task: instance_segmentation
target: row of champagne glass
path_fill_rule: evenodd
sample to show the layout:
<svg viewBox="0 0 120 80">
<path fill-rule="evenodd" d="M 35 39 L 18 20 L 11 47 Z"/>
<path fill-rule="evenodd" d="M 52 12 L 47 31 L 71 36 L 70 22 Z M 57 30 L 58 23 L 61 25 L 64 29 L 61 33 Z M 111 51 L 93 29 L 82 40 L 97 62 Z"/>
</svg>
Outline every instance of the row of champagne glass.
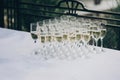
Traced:
<svg viewBox="0 0 120 80">
<path fill-rule="evenodd" d="M 60 59 L 67 58 L 67 59 L 69 58 L 74 59 L 78 57 L 87 56 L 89 52 L 90 53 L 98 53 L 98 51 L 103 51 L 103 39 L 105 36 L 107 31 L 104 25 L 100 25 L 103 24 L 104 24 L 104 22 L 95 20 L 86 19 L 82 18 L 78 18 L 69 16 L 64 16 L 57 18 L 53 19 L 49 19 L 41 21 L 39 21 L 35 23 L 31 23 L 31 33 L 37 35 L 40 43 L 40 47 L 35 52 L 35 54 L 39 54 L 41 58 L 41 59 L 60 58 Z M 95 46 L 95 48 L 88 45 L 90 42 L 88 41 L 92 41 L 92 45 L 96 44 L 97 47 L 98 42 L 99 38 L 101 41 L 101 49 L 98 50 Z"/>
<path fill-rule="evenodd" d="M 102 25 L 101 26 L 102 22 L 101 21 L 91 20 L 90 19 L 78 18 L 71 16 L 61 16 L 63 17 L 53 19 L 49 19 L 41 21 L 39 21 L 36 23 L 31 23 L 31 33 L 36 34 L 38 37 L 40 41 L 40 42 L 44 43 L 45 42 L 57 41 L 59 42 L 70 41 L 72 42 L 81 41 L 85 44 L 86 44 L 92 39 L 94 43 L 94 39 L 95 40 L 96 44 L 97 47 L 97 43 L 100 38 L 101 42 L 101 46 L 103 46 L 103 39 L 105 36 L 106 32 L 106 28 Z"/>
</svg>

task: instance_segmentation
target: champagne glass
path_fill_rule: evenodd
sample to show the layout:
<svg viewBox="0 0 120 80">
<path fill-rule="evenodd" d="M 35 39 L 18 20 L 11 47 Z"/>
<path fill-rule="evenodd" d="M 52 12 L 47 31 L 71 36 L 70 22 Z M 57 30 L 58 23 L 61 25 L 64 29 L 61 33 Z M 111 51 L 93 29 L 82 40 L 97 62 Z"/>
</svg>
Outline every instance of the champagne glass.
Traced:
<svg viewBox="0 0 120 80">
<path fill-rule="evenodd" d="M 92 51 L 89 49 L 89 45 L 88 44 L 90 40 L 90 36 L 91 37 L 89 32 L 87 32 L 83 34 L 84 40 L 84 44 L 86 51 L 90 51 L 86 53 L 89 53 Z"/>
<path fill-rule="evenodd" d="M 38 34 L 37 30 L 38 26 L 37 28 L 37 23 L 31 23 L 30 26 L 30 33 L 37 35 Z"/>
<path fill-rule="evenodd" d="M 61 32 L 59 31 L 55 31 L 54 33 L 54 37 L 55 43 L 54 41 L 55 50 L 55 54 L 53 54 L 57 57 L 55 58 L 61 58 L 62 53 L 63 53 L 61 49 L 62 44 L 61 46 L 61 44 L 63 36 Z"/>
<path fill-rule="evenodd" d="M 70 48 L 72 49 L 70 49 L 72 53 L 71 54 L 74 60 L 77 56 L 76 47 L 77 42 L 76 35 L 76 29 L 77 28 L 73 27 L 70 29 L 69 35 L 69 39 L 71 43 L 69 44 L 71 44 Z"/>
<path fill-rule="evenodd" d="M 83 33 L 84 43 L 85 41 L 85 46 L 87 46 L 89 41 L 90 41 L 90 35 L 87 31 L 86 33 Z"/>
<path fill-rule="evenodd" d="M 90 36 L 92 42 L 91 43 L 92 46 L 90 50 L 93 52 L 94 52 L 95 48 L 95 43 L 96 43 L 93 33 L 96 29 L 97 26 L 93 25 L 95 24 L 91 22 L 91 24 L 90 24 L 88 32 L 89 32 Z"/>
<path fill-rule="evenodd" d="M 82 43 L 83 39 L 82 38 L 82 30 L 80 28 L 76 28 L 76 33 L 75 31 L 76 37 L 76 45 L 75 49 L 77 54 L 77 57 L 82 57 L 83 50 L 82 49 Z"/>
<path fill-rule="evenodd" d="M 36 42 L 37 37 L 38 39 L 38 32 L 39 34 L 38 29 L 38 28 L 36 23 L 31 23 L 30 26 L 30 30 L 31 36 L 34 41 L 35 44 Z M 38 53 L 39 52 L 35 49 L 38 48 L 36 46 L 38 45 L 34 44 L 34 54 L 37 55 Z"/>
<path fill-rule="evenodd" d="M 36 42 L 37 37 L 38 39 L 39 30 L 39 26 L 38 28 L 37 23 L 31 23 L 30 26 L 30 32 L 32 37 L 34 41 L 35 44 Z"/>
<path fill-rule="evenodd" d="M 100 26 L 100 22 L 98 21 L 94 21 L 92 24 L 93 28 L 92 26 L 93 37 L 95 41 L 96 45 L 96 49 L 98 45 L 98 41 L 100 38 L 100 32 L 101 34 Z M 95 49 L 95 48 L 94 47 L 94 49 Z"/>
<path fill-rule="evenodd" d="M 66 42 L 68 39 L 68 34 L 67 30 L 63 29 L 63 33 L 62 31 L 63 35 L 63 42 Z"/>
<path fill-rule="evenodd" d="M 71 49 L 69 35 L 70 37 L 68 28 L 64 28 L 63 31 L 63 49 L 64 55 L 62 55 L 66 58 L 69 58 L 70 57 Z"/>
<path fill-rule="evenodd" d="M 73 42 L 71 43 L 75 42 L 76 38 L 76 36 L 74 28 L 71 28 L 69 34 L 69 38 L 70 42 Z"/>
<path fill-rule="evenodd" d="M 101 37 L 100 35 L 101 45 L 101 51 L 105 51 L 103 49 L 103 39 L 105 36 L 107 31 L 105 27 L 102 25 L 100 26 L 101 32 Z"/>
<path fill-rule="evenodd" d="M 45 21 L 38 21 L 37 24 L 39 28 L 39 32 L 40 32 L 38 36 L 40 41 L 40 48 L 41 52 L 40 50 L 40 55 L 42 59 L 47 60 L 49 58 L 48 53 L 49 49 L 48 48 L 49 45 L 46 43 L 49 41 L 49 37 L 50 37 L 48 34 L 47 22 L 46 24 Z"/>
<path fill-rule="evenodd" d="M 93 36 L 95 40 L 96 44 L 96 48 L 98 45 L 98 41 L 100 37 L 100 33 L 101 33 L 100 29 L 97 29 L 97 26 L 95 30 L 93 30 Z"/>
</svg>

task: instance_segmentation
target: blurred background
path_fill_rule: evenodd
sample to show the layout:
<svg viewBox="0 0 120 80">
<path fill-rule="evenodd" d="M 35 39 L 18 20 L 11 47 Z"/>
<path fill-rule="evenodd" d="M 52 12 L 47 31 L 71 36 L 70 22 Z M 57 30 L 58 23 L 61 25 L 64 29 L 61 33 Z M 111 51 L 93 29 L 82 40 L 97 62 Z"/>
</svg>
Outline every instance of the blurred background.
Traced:
<svg viewBox="0 0 120 80">
<path fill-rule="evenodd" d="M 57 5 L 60 0 L 0 0 L 0 27 L 12 29 L 18 30 L 25 31 L 29 32 L 30 30 L 30 23 L 35 22 L 46 19 L 48 19 L 61 16 L 63 14 L 55 14 L 51 12 L 65 13 L 66 11 L 67 10 L 56 8 L 58 7 L 50 7 L 48 6 L 53 6 Z M 120 0 L 76 0 L 83 3 L 88 10 L 105 11 L 115 12 L 120 13 Z M 104 39 L 104 47 L 120 50 L 120 28 L 108 28 L 107 34 L 105 38 Z M 80 15 L 93 16 L 98 17 L 111 18 L 120 19 L 120 16 L 110 15 L 98 13 L 93 13 L 81 11 L 77 11 L 77 14 Z M 116 22 L 108 21 L 108 23 L 113 24 L 120 25 L 120 22 Z M 62 4 L 62 6 L 66 7 L 66 4 Z M 46 6 L 48 7 L 44 7 L 44 5 Z"/>
</svg>

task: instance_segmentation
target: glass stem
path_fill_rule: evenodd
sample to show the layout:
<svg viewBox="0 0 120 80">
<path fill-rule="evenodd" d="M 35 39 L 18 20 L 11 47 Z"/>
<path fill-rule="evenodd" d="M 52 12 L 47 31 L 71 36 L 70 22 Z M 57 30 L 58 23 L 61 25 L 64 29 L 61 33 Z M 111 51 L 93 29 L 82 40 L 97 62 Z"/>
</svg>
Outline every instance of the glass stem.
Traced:
<svg viewBox="0 0 120 80">
<path fill-rule="evenodd" d="M 92 45 L 94 46 L 94 38 L 92 41 Z"/>
<path fill-rule="evenodd" d="M 101 37 L 101 52 L 103 49 L 103 39 Z"/>
<path fill-rule="evenodd" d="M 99 40 L 96 40 L 96 48 L 98 45 L 97 41 Z"/>
<path fill-rule="evenodd" d="M 96 39 L 92 38 L 93 39 L 92 42 L 93 49 L 91 50 L 95 50 L 95 44 L 96 40 L 94 43 L 94 40 Z"/>
</svg>

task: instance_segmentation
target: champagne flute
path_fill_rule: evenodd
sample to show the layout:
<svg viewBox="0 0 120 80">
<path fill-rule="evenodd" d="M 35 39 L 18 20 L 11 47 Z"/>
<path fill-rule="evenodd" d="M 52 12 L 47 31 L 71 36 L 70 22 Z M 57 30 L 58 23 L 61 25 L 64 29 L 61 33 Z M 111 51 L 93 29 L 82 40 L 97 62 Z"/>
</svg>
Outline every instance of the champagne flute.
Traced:
<svg viewBox="0 0 120 80">
<path fill-rule="evenodd" d="M 87 46 L 89 41 L 90 41 L 90 34 L 88 33 L 84 33 L 83 36 L 84 38 L 85 46 Z"/>
<path fill-rule="evenodd" d="M 100 22 L 98 21 L 94 21 L 94 23 L 92 23 L 92 27 L 93 25 L 92 29 L 93 37 L 95 41 L 96 45 L 96 49 L 97 48 L 98 44 L 98 40 L 100 39 L 100 32 L 101 34 L 100 26 Z M 95 48 L 94 47 L 94 49 L 95 49 Z M 97 51 L 98 50 L 96 50 L 96 51 Z"/>
<path fill-rule="evenodd" d="M 32 37 L 34 41 L 35 44 L 36 42 L 36 40 L 38 37 L 39 32 L 40 34 L 39 30 L 39 26 L 38 28 L 37 23 L 31 23 L 30 26 L 30 32 Z"/>
<path fill-rule="evenodd" d="M 38 38 L 38 32 L 39 34 L 38 30 L 39 30 L 36 23 L 31 23 L 30 26 L 30 30 L 31 36 L 34 41 L 34 43 L 36 43 L 36 39 Z M 38 50 L 35 49 L 37 49 L 36 44 L 34 44 L 34 54 L 37 55 L 38 54 Z"/>
<path fill-rule="evenodd" d="M 105 36 L 107 31 L 105 27 L 101 25 L 100 27 L 101 31 L 100 42 L 101 40 L 101 51 L 105 51 L 103 49 L 103 39 Z"/>
<path fill-rule="evenodd" d="M 55 54 L 56 58 L 57 58 L 61 59 L 62 57 L 62 55 L 63 51 L 61 50 L 62 46 L 61 41 L 62 43 L 63 36 L 61 32 L 59 31 L 55 31 L 54 36 L 55 43 L 55 47 L 56 53 Z"/>
<path fill-rule="evenodd" d="M 62 55 L 66 58 L 69 58 L 70 57 L 71 49 L 69 35 L 70 37 L 68 28 L 64 28 L 66 29 L 63 29 L 63 49 L 64 55 Z M 66 49 L 66 47 L 67 47 L 67 48 Z"/>
<path fill-rule="evenodd" d="M 98 39 L 99 41 L 101 31 L 99 30 L 93 30 L 93 36 L 95 40 L 96 44 L 96 48 L 98 45 Z"/>
<path fill-rule="evenodd" d="M 31 23 L 30 26 L 30 33 L 37 35 L 37 24 L 35 23 Z"/>
</svg>

